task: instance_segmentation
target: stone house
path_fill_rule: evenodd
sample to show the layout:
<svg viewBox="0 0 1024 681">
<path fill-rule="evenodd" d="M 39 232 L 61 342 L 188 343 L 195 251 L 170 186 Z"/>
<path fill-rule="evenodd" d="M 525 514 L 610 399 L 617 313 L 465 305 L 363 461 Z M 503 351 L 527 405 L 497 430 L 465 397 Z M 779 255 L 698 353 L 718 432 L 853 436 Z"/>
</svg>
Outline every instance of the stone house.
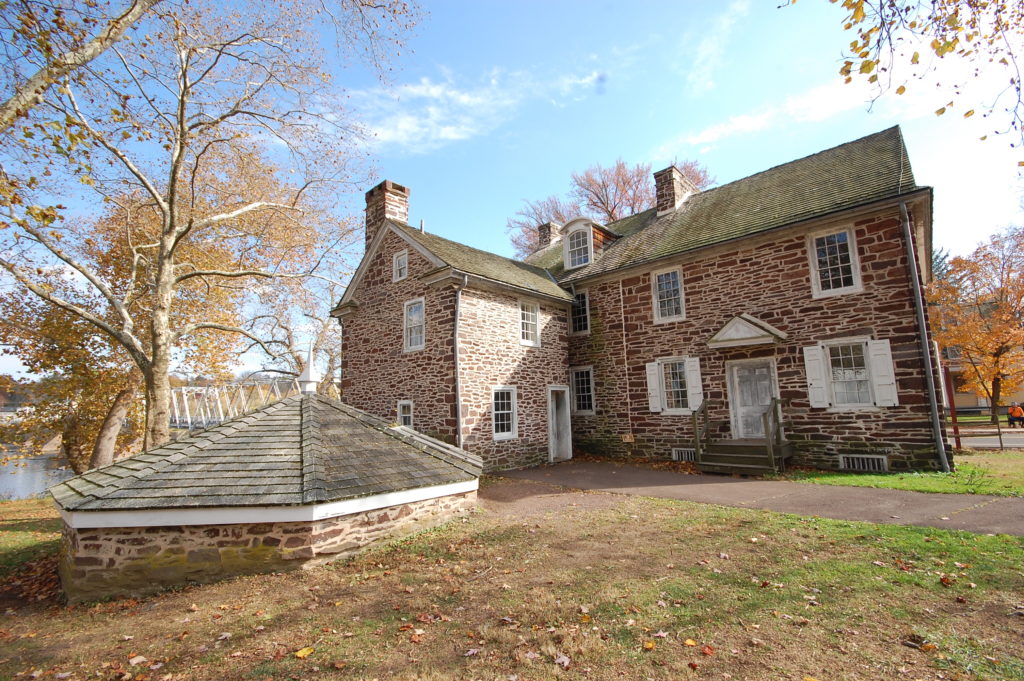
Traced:
<svg viewBox="0 0 1024 681">
<path fill-rule="evenodd" d="M 584 218 L 539 227 L 544 247 L 522 262 L 481 251 L 408 226 L 409 189 L 388 180 L 366 193 L 366 252 L 354 278 L 333 313 L 343 326 L 343 396 L 352 405 L 478 453 L 487 471 L 568 459 L 576 450 L 622 458 L 635 456 L 690 459 L 707 471 L 755 472 L 792 462 L 833 469 L 889 470 L 947 467 L 938 378 L 920 288 L 930 277 L 932 189 L 915 184 L 900 130 L 895 127 L 700 193 L 674 166 L 654 174 L 658 206 L 607 225 Z"/>
</svg>

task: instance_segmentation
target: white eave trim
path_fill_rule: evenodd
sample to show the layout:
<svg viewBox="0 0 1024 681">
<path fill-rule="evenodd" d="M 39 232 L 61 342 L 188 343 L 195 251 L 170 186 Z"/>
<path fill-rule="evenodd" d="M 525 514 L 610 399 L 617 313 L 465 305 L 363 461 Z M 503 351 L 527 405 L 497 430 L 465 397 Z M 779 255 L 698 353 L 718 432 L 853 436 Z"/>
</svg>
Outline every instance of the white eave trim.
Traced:
<svg viewBox="0 0 1024 681">
<path fill-rule="evenodd" d="M 260 506 L 94 511 L 70 511 L 59 509 L 64 523 L 73 529 L 102 528 L 243 524 L 278 522 L 307 522 L 327 519 L 474 491 L 478 490 L 479 480 L 475 478 L 468 481 L 411 489 L 325 503 L 296 506 Z"/>
</svg>

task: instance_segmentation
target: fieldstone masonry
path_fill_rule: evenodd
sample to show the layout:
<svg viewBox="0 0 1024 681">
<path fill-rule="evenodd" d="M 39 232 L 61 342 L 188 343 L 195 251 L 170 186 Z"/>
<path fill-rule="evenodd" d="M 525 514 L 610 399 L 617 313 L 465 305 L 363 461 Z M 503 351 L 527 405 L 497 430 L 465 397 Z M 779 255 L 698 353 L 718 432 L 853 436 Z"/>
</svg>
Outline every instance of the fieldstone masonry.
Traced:
<svg viewBox="0 0 1024 681">
<path fill-rule="evenodd" d="M 70 603 L 113 596 L 138 596 L 185 583 L 206 583 L 234 576 L 304 568 L 350 556 L 379 539 L 396 537 L 439 525 L 470 510 L 475 504 L 477 495 L 475 491 L 317 521 L 88 529 L 74 529 L 65 524 L 59 568 L 63 587 Z"/>
<path fill-rule="evenodd" d="M 885 454 L 892 470 L 930 468 L 937 465 L 905 250 L 897 209 L 853 222 L 864 291 L 817 299 L 812 296 L 807 230 L 794 229 L 766 238 L 748 240 L 749 246 L 681 257 L 686 320 L 654 325 L 650 273 L 639 273 L 590 285 L 591 334 L 570 337 L 570 360 L 573 365 L 594 365 L 596 415 L 573 415 L 574 438 L 578 449 L 618 457 L 645 456 L 668 458 L 673 447 L 692 447 L 692 417 L 651 412 L 648 407 L 645 364 L 663 356 L 699 356 L 705 400 L 711 400 L 710 418 L 720 424 L 715 436 L 729 438 L 729 396 L 726 381 L 726 361 L 767 357 L 775 360 L 780 396 L 789 403 L 784 416 L 793 424 L 786 434 L 798 447 L 798 463 L 828 469 L 838 468 L 841 454 Z M 890 340 L 899 393 L 900 406 L 850 410 L 810 408 L 802 348 L 828 339 L 863 336 Z M 706 343 L 726 322 L 742 313 L 750 314 L 788 334 L 788 339 L 780 344 L 714 349 Z"/>
</svg>

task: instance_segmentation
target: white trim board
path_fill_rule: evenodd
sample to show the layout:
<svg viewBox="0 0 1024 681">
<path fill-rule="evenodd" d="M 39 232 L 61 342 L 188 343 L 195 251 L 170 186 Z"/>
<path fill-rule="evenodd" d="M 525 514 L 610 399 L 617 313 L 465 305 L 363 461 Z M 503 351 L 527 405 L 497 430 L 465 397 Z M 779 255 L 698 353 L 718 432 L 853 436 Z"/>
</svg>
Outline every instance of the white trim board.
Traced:
<svg viewBox="0 0 1024 681">
<path fill-rule="evenodd" d="M 214 525 L 283 522 L 304 522 L 321 520 L 478 490 L 479 479 L 474 480 L 392 492 L 326 503 L 297 506 L 256 506 L 96 511 L 59 511 L 66 525 L 75 529 L 97 528 L 176 526 L 185 525 Z"/>
</svg>

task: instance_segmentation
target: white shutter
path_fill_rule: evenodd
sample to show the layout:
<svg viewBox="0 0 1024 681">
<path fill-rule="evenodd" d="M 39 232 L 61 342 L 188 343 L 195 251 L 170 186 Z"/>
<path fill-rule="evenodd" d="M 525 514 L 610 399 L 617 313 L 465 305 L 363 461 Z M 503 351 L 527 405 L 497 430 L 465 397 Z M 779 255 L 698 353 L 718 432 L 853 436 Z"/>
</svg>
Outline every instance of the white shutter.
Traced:
<svg viewBox="0 0 1024 681">
<path fill-rule="evenodd" d="M 691 410 L 696 410 L 700 407 L 703 400 L 703 395 L 699 362 L 699 358 L 695 357 L 690 357 L 685 360 L 685 370 L 688 398 L 688 405 Z"/>
<path fill-rule="evenodd" d="M 649 409 L 653 412 L 661 412 L 663 408 L 662 405 L 661 382 L 661 368 L 659 362 L 651 362 L 646 364 L 647 384 L 647 388 L 649 403 Z"/>
<path fill-rule="evenodd" d="M 829 399 L 825 357 L 824 349 L 819 346 L 807 346 L 803 348 L 807 381 L 809 402 L 811 407 L 830 407 Z"/>
<path fill-rule="evenodd" d="M 898 396 L 893 363 L 890 348 L 889 340 L 868 340 L 867 344 L 875 401 L 876 406 L 898 406 Z"/>
</svg>

